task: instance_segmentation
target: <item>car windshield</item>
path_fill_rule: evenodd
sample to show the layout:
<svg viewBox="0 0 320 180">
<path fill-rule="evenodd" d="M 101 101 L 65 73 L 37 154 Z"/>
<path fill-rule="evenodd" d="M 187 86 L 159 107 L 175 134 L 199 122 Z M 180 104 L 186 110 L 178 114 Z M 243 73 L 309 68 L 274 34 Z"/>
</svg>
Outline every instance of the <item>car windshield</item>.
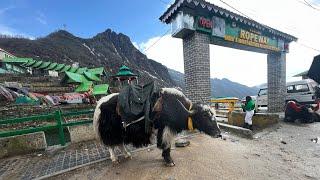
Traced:
<svg viewBox="0 0 320 180">
<path fill-rule="evenodd" d="M 259 93 L 258 94 L 259 96 L 266 95 L 267 95 L 267 89 L 260 89 Z"/>
</svg>

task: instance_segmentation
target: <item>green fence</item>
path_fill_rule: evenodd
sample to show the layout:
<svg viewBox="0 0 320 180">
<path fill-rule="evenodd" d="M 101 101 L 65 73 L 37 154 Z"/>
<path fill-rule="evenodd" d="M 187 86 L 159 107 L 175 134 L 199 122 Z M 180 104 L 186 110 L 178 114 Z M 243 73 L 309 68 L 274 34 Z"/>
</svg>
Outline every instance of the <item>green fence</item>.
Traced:
<svg viewBox="0 0 320 180">
<path fill-rule="evenodd" d="M 13 130 L 1 131 L 0 134 L 0 138 L 26 134 L 31 133 L 49 130 L 54 129 L 58 129 L 59 133 L 59 140 L 61 145 L 63 146 L 66 144 L 65 137 L 63 130 L 64 127 L 75 126 L 79 125 L 92 123 L 92 120 L 79 120 L 71 122 L 64 122 L 64 118 L 67 117 L 71 117 L 85 115 L 93 115 L 94 109 L 89 109 L 91 110 L 76 111 L 70 112 L 62 112 L 58 110 L 53 113 L 41 115 L 32 116 L 20 118 L 8 119 L 4 120 L 0 120 L 0 125 L 7 125 L 20 123 L 34 121 L 38 121 L 36 122 L 42 121 L 55 120 L 55 124 L 38 126 L 39 127 L 31 127 L 17 130 Z"/>
</svg>

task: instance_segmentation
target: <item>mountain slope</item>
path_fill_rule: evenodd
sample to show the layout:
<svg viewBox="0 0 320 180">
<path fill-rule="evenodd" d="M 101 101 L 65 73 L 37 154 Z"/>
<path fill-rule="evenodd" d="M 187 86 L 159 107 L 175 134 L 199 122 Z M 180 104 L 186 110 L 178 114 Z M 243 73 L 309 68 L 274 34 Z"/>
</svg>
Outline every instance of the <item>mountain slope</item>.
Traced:
<svg viewBox="0 0 320 180">
<path fill-rule="evenodd" d="M 34 40 L 19 38 L 15 38 L 1 37 L 0 42 L 0 47 L 19 57 L 29 57 L 42 60 L 61 63 L 70 64 L 78 62 L 80 66 L 92 67 L 103 66 L 111 74 L 115 74 L 121 65 L 126 65 L 139 75 L 140 82 L 145 82 L 155 78 L 161 85 L 168 86 L 173 86 L 174 84 L 170 76 L 166 67 L 159 63 L 149 59 L 137 49 L 133 45 L 130 40 L 129 37 L 121 33 L 118 34 L 109 29 L 101 33 L 100 33 L 93 37 L 88 39 L 77 37 L 66 31 L 62 30 L 52 33 L 45 37 Z"/>
<path fill-rule="evenodd" d="M 223 79 L 211 78 L 211 93 L 213 97 L 234 97 L 243 98 L 244 96 L 251 95 L 256 95 L 258 91 L 258 89 L 253 87 L 249 87 L 229 80 L 224 78 Z M 169 73 L 171 77 L 176 84 L 183 89 L 184 89 L 184 74 L 174 70 L 170 69 L 169 68 Z"/>
</svg>

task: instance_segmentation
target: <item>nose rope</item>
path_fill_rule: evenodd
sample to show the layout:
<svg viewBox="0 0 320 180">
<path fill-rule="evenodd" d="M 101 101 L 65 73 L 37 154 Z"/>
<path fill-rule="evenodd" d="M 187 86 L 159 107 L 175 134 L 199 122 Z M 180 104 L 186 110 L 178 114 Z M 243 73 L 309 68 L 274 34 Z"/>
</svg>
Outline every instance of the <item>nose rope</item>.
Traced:
<svg viewBox="0 0 320 180">
<path fill-rule="evenodd" d="M 188 130 L 193 131 L 194 129 L 193 125 L 192 118 L 191 116 L 188 116 Z M 190 103 L 189 112 L 192 108 L 192 103 Z"/>
</svg>

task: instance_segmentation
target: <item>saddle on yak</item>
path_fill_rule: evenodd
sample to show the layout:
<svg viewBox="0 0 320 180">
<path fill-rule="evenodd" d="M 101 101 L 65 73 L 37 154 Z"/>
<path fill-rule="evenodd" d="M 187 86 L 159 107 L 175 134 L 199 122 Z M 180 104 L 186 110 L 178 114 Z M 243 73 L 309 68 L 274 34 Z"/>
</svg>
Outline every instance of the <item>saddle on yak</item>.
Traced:
<svg viewBox="0 0 320 180">
<path fill-rule="evenodd" d="M 150 122 L 151 124 L 150 115 L 152 109 L 151 107 L 153 103 L 152 97 L 157 91 L 154 81 L 144 85 L 130 85 L 122 89 L 119 94 L 118 105 L 120 115 L 124 124 L 129 124 L 137 120 L 138 119 L 144 119 L 145 123 L 145 130 L 147 133 L 151 129 Z"/>
</svg>

